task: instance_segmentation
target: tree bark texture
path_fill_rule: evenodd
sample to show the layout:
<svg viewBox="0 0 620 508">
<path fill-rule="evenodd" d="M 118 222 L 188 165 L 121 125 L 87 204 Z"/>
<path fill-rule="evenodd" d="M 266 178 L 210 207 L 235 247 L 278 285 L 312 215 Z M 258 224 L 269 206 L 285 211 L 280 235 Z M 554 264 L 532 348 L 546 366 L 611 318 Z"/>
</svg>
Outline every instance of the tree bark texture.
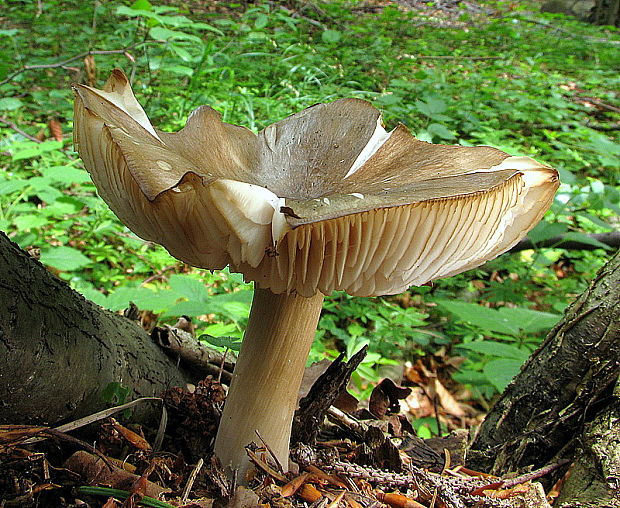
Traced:
<svg viewBox="0 0 620 508">
<path fill-rule="evenodd" d="M 594 420 L 586 425 L 578 447 L 577 459 L 571 470 L 570 474 L 563 486 L 554 506 L 558 508 L 620 508 L 620 386 L 617 384 L 613 403 L 598 414 Z"/>
<path fill-rule="evenodd" d="M 615 26 L 620 26 L 620 0 L 596 0 L 595 4 L 590 14 L 589 21 L 595 24 Z"/>
<path fill-rule="evenodd" d="M 158 395 L 168 387 L 183 385 L 192 379 L 152 341 L 148 334 L 136 323 L 124 317 L 107 311 L 82 297 L 49 272 L 37 261 L 30 257 L 0 232 L 0 424 L 55 424 L 90 414 L 107 407 L 101 392 L 113 381 L 130 388 L 130 398 Z"/>
<path fill-rule="evenodd" d="M 555 248 L 569 250 L 594 250 L 602 247 L 584 241 L 567 239 L 565 236 L 558 236 L 535 243 L 526 237 L 517 243 L 509 252 L 516 252 L 529 249 L 548 248 Z M 596 240 L 612 248 L 620 248 L 620 232 L 610 232 L 608 233 L 588 234 L 587 237 L 591 239 Z"/>
<path fill-rule="evenodd" d="M 620 251 L 599 272 L 588 288 L 569 308 L 560 322 L 548 335 L 543 343 L 522 368 L 520 373 L 506 389 L 484 420 L 470 449 L 469 464 L 475 469 L 497 473 L 519 470 L 529 466 L 540 467 L 559 457 L 572 458 L 576 439 L 583 430 L 585 422 L 590 420 L 612 400 L 610 396 L 620 373 Z"/>
</svg>

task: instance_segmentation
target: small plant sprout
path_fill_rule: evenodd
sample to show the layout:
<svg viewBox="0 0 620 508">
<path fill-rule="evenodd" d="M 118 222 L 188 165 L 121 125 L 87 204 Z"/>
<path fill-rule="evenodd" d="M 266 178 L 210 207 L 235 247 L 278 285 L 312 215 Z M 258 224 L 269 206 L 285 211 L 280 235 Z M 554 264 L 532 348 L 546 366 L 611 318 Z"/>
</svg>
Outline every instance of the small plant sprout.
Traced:
<svg viewBox="0 0 620 508">
<path fill-rule="evenodd" d="M 389 133 L 382 126 L 380 112 L 365 100 L 345 99 L 313 106 L 265 128 L 257 136 L 246 128 L 223 123 L 218 112 L 204 105 L 193 112 L 183 130 L 171 134 L 155 129 L 136 100 L 123 72 L 115 70 L 102 91 L 83 85 L 75 85 L 75 144 L 100 193 L 122 222 L 142 238 L 164 245 L 173 256 L 194 266 L 209 269 L 230 268 L 256 284 L 251 313 L 215 443 L 215 452 L 225 465 L 244 472 L 249 464 L 244 447 L 260 435 L 283 465 L 287 466 L 290 432 L 300 382 L 325 295 L 339 289 L 357 296 L 396 294 L 416 285 L 469 270 L 508 250 L 538 222 L 551 203 L 559 183 L 556 171 L 527 157 L 514 157 L 494 148 L 435 145 L 415 139 L 402 124 Z"/>
</svg>

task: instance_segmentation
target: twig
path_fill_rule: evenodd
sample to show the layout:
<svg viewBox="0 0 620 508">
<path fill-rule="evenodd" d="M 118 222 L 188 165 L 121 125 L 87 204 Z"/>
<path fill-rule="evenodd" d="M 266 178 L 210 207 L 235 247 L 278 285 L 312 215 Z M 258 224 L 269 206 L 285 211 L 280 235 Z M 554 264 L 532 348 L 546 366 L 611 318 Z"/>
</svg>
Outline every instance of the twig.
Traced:
<svg viewBox="0 0 620 508">
<path fill-rule="evenodd" d="M 433 405 L 433 409 L 435 414 L 435 418 L 437 427 L 437 436 L 440 437 L 441 435 L 441 423 L 438 410 L 438 397 L 436 393 L 431 397 L 429 395 L 425 389 L 425 394 L 430 398 Z"/>
<path fill-rule="evenodd" d="M 507 58 L 502 56 L 475 56 L 453 55 L 408 55 L 408 58 L 423 59 L 452 59 L 475 60 L 493 60 Z"/>
<path fill-rule="evenodd" d="M 54 438 L 71 443 L 80 447 L 81 447 L 91 453 L 96 455 L 104 462 L 108 469 L 113 470 L 113 466 L 109 459 L 105 455 L 90 444 L 80 439 L 76 438 L 58 430 L 49 428 L 43 431 L 42 433 L 52 438 Z"/>
<path fill-rule="evenodd" d="M 360 437 L 364 436 L 368 429 L 367 425 L 357 420 L 334 406 L 328 407 L 327 413 L 328 418 L 337 425 L 356 434 Z"/>
<path fill-rule="evenodd" d="M 181 500 L 182 504 L 186 504 L 190 493 L 197 476 L 201 469 L 204 463 L 203 459 L 201 457 L 191 472 L 189 476 L 186 484 L 183 490 L 182 496 Z"/>
<path fill-rule="evenodd" d="M 465 508 L 465 503 L 460 496 L 468 497 L 468 491 L 472 485 L 479 486 L 480 482 L 476 479 L 464 479 L 449 477 L 443 477 L 412 466 L 409 474 L 404 474 L 374 469 L 342 461 L 321 464 L 322 469 L 341 475 L 345 475 L 355 478 L 361 478 L 371 483 L 380 484 L 392 487 L 402 487 L 418 489 L 422 495 L 423 491 L 427 491 L 426 499 L 432 498 L 432 492 L 439 491 L 445 504 L 457 508 Z"/>
<path fill-rule="evenodd" d="M 510 488 L 520 484 L 528 482 L 539 478 L 565 465 L 570 462 L 568 459 L 562 459 L 558 463 L 550 464 L 534 471 L 509 479 L 503 481 L 501 488 Z"/>
<path fill-rule="evenodd" d="M 158 271 L 144 280 L 142 282 L 140 285 L 143 286 L 155 280 L 167 280 L 165 274 L 166 272 L 177 269 L 177 265 L 170 265 Z M 140 240 L 143 240 L 132 234 L 128 234 L 121 232 L 115 234 L 122 237 Z M 145 242 L 146 245 L 151 246 L 156 245 L 151 242 Z"/>
<path fill-rule="evenodd" d="M 168 354 L 175 359 L 182 361 L 184 366 L 203 375 L 211 375 L 217 377 L 226 384 L 230 384 L 234 362 L 227 354 L 223 354 L 208 347 L 203 343 L 195 339 L 192 334 L 178 328 L 166 325 L 155 328 L 151 334 L 151 338 Z"/>
<path fill-rule="evenodd" d="M 5 118 L 4 117 L 0 117 L 0 123 L 2 123 L 6 125 L 12 129 L 19 134 L 34 142 L 38 143 L 42 143 L 42 141 L 28 134 L 22 130 L 15 124 L 9 121 Z"/>
<path fill-rule="evenodd" d="M 122 54 L 126 56 L 131 61 L 136 61 L 129 52 L 131 50 L 139 46 L 149 44 L 160 44 L 164 41 L 140 41 L 124 48 L 113 50 L 90 50 L 83 52 L 61 61 L 48 64 L 44 64 L 26 65 L 8 75 L 4 80 L 0 81 L 0 86 L 4 85 L 12 80 L 17 76 L 25 72 L 33 70 L 55 68 L 63 67 L 72 62 L 83 58 L 89 55 L 99 55 Z"/>
<path fill-rule="evenodd" d="M 568 30 L 558 26 L 553 26 L 547 23 L 528 18 L 520 17 L 512 18 L 517 19 L 534 24 L 558 31 L 564 33 L 573 38 L 579 38 L 593 42 L 606 43 L 614 45 L 620 45 L 620 41 L 583 35 L 574 33 Z"/>
<path fill-rule="evenodd" d="M 620 123 L 616 123 L 609 126 L 608 126 L 589 124 L 585 125 L 591 129 L 603 132 L 612 132 L 619 131 L 620 129 Z"/>
<path fill-rule="evenodd" d="M 606 103 L 598 99 L 590 97 L 575 97 L 574 100 L 581 102 L 590 103 L 612 112 L 620 113 L 620 108 Z"/>
<path fill-rule="evenodd" d="M 272 468 L 265 462 L 255 453 L 248 447 L 246 447 L 246 452 L 251 460 L 255 463 L 255 465 L 261 469 L 266 473 L 272 477 L 284 483 L 288 481 L 286 477 L 282 474 L 276 471 Z"/>
<path fill-rule="evenodd" d="M 602 247 L 576 239 L 567 238 L 563 235 L 555 237 L 537 242 L 533 242 L 530 238 L 525 238 L 518 242 L 509 252 L 516 252 L 524 250 L 539 248 L 554 248 L 570 250 L 592 250 L 601 248 Z M 610 233 L 587 234 L 586 236 L 591 239 L 596 240 L 612 248 L 616 248 L 620 247 L 620 232 L 608 232 Z"/>
<path fill-rule="evenodd" d="M 229 348 L 227 346 L 226 348 L 223 355 L 222 354 L 222 359 L 219 366 L 219 371 L 217 377 L 217 383 L 221 383 L 223 374 L 225 369 L 224 368 L 226 359 L 229 352 Z"/>
<path fill-rule="evenodd" d="M 255 429 L 255 432 L 257 436 L 267 451 L 268 451 L 272 458 L 280 473 L 284 472 L 284 469 L 282 465 L 270 446 L 269 445 L 262 437 L 257 429 Z"/>
<path fill-rule="evenodd" d="M 280 5 L 279 8 L 283 11 L 290 15 L 291 17 L 298 18 L 303 20 L 324 30 L 326 29 L 326 26 L 322 23 L 318 21 L 311 18 L 305 16 L 284 6 Z"/>
</svg>

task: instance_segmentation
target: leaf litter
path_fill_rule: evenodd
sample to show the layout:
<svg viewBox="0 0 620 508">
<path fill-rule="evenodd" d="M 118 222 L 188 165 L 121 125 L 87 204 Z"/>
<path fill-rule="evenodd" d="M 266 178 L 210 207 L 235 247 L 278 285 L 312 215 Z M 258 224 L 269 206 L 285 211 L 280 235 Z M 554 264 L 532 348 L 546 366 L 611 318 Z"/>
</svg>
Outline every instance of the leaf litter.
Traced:
<svg viewBox="0 0 620 508">
<path fill-rule="evenodd" d="M 451 427 L 467 418 L 468 411 L 441 383 L 433 365 L 409 365 L 402 380 L 410 386 L 403 387 L 386 378 L 375 385 L 367 407 L 352 408 L 350 399 L 343 399 L 346 412 L 338 408 L 338 397 L 330 387 L 338 376 L 351 376 L 346 362 L 339 357 L 317 378 L 306 396 L 324 398 L 329 391 L 335 405 L 323 408 L 322 423 L 306 442 L 297 441 L 291 448 L 292 467 L 288 472 L 274 461 L 267 443 L 262 443 L 260 437 L 246 449 L 256 467 L 246 487 L 238 486 L 229 479 L 211 452 L 226 389 L 210 376 L 189 389 L 171 388 L 161 396 L 168 416 L 162 448 L 156 447 L 157 425 L 129 423 L 112 410 L 81 420 L 80 425 L 66 425 L 67 432 L 42 426 L 0 425 L 0 485 L 5 507 L 28 506 L 91 507 L 135 507 L 139 506 L 199 508 L 217 506 L 236 508 L 263 507 L 285 508 L 301 506 L 367 508 L 385 506 L 396 508 L 549 507 L 535 473 L 508 480 L 469 470 L 464 463 L 468 431 L 454 430 L 447 435 L 420 439 L 409 422 L 418 410 L 427 415 L 435 411 Z M 435 404 L 416 409 L 408 400 L 420 388 L 428 399 L 434 396 Z M 298 412 L 295 425 L 303 425 L 304 415 Z"/>
</svg>

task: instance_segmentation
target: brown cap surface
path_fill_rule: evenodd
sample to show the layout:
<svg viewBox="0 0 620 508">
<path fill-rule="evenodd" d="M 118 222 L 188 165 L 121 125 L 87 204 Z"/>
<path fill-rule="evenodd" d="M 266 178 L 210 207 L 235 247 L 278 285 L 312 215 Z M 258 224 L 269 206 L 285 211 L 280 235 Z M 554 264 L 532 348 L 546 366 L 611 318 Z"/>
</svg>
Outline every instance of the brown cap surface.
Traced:
<svg viewBox="0 0 620 508">
<path fill-rule="evenodd" d="M 174 257 L 201 268 L 218 269 L 228 266 L 276 293 L 297 293 L 304 296 L 341 290 L 362 296 L 400 293 L 408 287 L 471 269 L 510 249 L 538 222 L 551 203 L 559 182 L 557 172 L 527 157 L 513 157 L 495 148 L 436 145 L 417 140 L 402 125 L 388 133 L 382 128 L 380 112 L 365 100 L 347 99 L 314 106 L 267 127 L 257 135 L 244 128 L 222 122 L 219 112 L 203 106 L 193 112 L 184 128 L 175 134 L 155 130 L 135 98 L 123 72 L 115 70 L 103 90 L 76 84 L 74 139 L 78 150 L 99 191 L 116 215 L 140 237 L 164 245 Z"/>
</svg>

